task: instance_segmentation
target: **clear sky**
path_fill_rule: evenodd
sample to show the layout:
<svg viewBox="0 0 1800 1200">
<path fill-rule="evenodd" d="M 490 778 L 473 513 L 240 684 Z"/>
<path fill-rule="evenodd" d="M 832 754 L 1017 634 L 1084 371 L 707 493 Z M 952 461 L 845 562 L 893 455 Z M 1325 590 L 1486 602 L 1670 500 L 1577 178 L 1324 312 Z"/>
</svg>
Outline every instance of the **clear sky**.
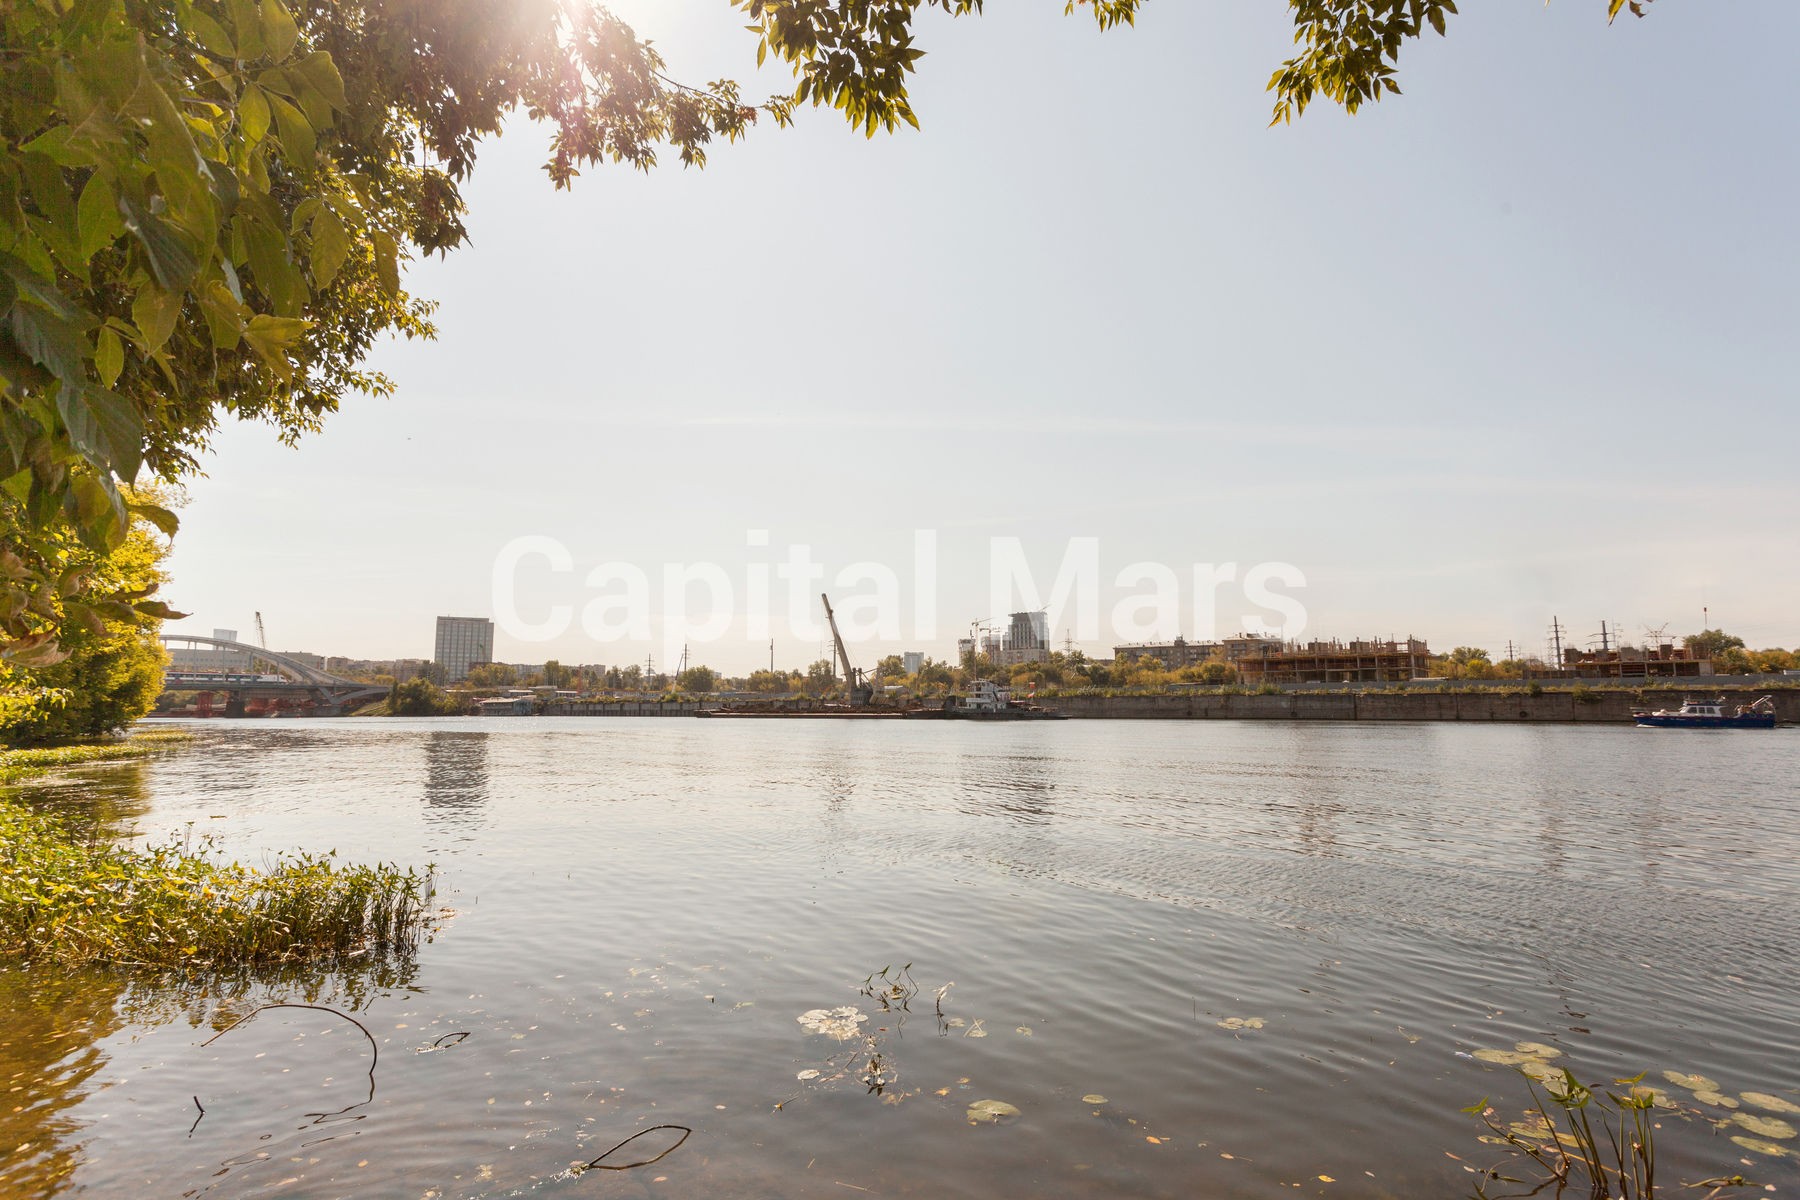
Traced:
<svg viewBox="0 0 1800 1200">
<path fill-rule="evenodd" d="M 982 19 L 926 19 L 914 100 L 925 129 L 867 141 L 824 110 L 714 150 L 706 171 L 594 169 L 561 194 L 542 176 L 543 134 L 521 120 L 486 148 L 467 195 L 474 244 L 411 269 L 408 287 L 440 301 L 438 341 L 381 348 L 397 397 L 351 399 L 324 432 L 290 451 L 259 425 L 225 429 L 184 514 L 168 591 L 191 633 L 267 621 L 271 647 L 368 657 L 429 656 L 435 614 L 494 615 L 494 561 L 514 538 L 542 536 L 568 548 L 569 570 L 531 558 L 512 576 L 521 619 L 540 624 L 560 604 L 577 614 L 563 635 L 534 643 L 501 631 L 495 656 L 505 661 L 638 662 L 685 639 L 662 615 L 664 564 L 716 564 L 734 584 L 733 624 L 692 658 L 735 673 L 767 662 L 769 648 L 742 619 L 753 576 L 805 544 L 837 601 L 871 589 L 834 576 L 863 560 L 891 566 L 902 586 L 901 629 L 856 656 L 918 648 L 948 658 L 971 620 L 990 616 L 991 538 L 1018 538 L 1045 597 L 1072 538 L 1098 539 L 1102 609 L 1086 650 L 1108 652 L 1116 606 L 1146 588 L 1115 580 L 1132 563 L 1164 564 L 1183 588 L 1174 614 L 1134 609 L 1142 636 L 1227 634 L 1260 611 L 1239 586 L 1220 587 L 1212 621 L 1192 584 L 1195 565 L 1284 563 L 1301 572 L 1306 637 L 1422 636 L 1435 647 L 1540 648 L 1553 615 L 1583 644 L 1602 622 L 1693 632 L 1702 614 L 1759 646 L 1800 644 L 1800 562 L 1796 561 L 1800 161 L 1789 112 L 1800 8 L 1790 0 L 1658 0 L 1647 19 L 1606 24 L 1603 0 L 1478 3 L 1401 57 L 1403 94 L 1350 117 L 1317 105 L 1295 126 L 1269 129 L 1266 81 L 1289 48 L 1290 18 L 1279 0 L 1153 0 L 1135 28 L 1108 32 L 1039 0 L 993 4 Z M 613 5 L 690 80 L 735 75 L 753 96 L 787 87 L 786 70 L 754 71 L 755 42 L 723 0 L 636 0 Z M 652 581 L 650 636 L 597 641 L 581 627 L 590 570 L 610 561 L 637 565 Z M 817 633 L 774 621 L 777 660 L 800 666 L 818 656 Z M 935 588 L 915 604 L 918 530 L 936 531 Z M 707 589 L 688 589 L 687 624 L 704 624 Z M 1059 644 L 1080 616 L 1051 613 Z"/>
</svg>

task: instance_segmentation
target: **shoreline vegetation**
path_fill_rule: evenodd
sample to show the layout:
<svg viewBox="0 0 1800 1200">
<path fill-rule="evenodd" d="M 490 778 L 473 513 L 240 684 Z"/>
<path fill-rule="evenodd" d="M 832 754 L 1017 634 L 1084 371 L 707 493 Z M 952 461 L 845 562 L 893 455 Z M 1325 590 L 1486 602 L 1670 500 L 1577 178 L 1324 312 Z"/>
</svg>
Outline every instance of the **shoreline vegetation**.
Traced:
<svg viewBox="0 0 1800 1200">
<path fill-rule="evenodd" d="M 210 841 L 135 848 L 113 844 L 103 831 L 34 809 L 15 795 L 0 793 L 0 958 L 61 967 L 99 965 L 140 969 L 195 971 L 294 964 L 343 965 L 373 957 L 411 957 L 427 929 L 434 890 L 432 873 L 386 864 L 346 864 L 330 853 L 283 853 L 261 868 L 218 859 Z M 117 741 L 0 752 L 0 783 L 16 783 L 69 765 L 146 758 L 192 740 L 191 734 L 162 730 Z"/>
</svg>

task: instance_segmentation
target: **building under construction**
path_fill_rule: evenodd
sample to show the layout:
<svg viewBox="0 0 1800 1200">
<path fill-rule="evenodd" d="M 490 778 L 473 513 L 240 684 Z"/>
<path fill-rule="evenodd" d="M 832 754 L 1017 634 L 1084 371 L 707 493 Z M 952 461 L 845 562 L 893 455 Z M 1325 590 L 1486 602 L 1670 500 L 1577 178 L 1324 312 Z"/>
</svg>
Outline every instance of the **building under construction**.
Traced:
<svg viewBox="0 0 1800 1200">
<path fill-rule="evenodd" d="M 1120 645 L 1113 647 L 1115 663 L 1123 664 L 1146 658 L 1157 660 L 1165 670 L 1173 671 L 1211 661 L 1235 664 L 1245 658 L 1281 650 L 1285 644 L 1279 639 L 1248 634 L 1230 636 L 1218 642 L 1189 642 L 1178 636 L 1171 642 Z"/>
<path fill-rule="evenodd" d="M 1713 661 L 1672 643 L 1663 643 L 1651 648 L 1626 647 L 1594 651 L 1583 651 L 1572 648 L 1565 649 L 1560 670 L 1545 671 L 1533 669 L 1531 674 L 1536 677 L 1626 679 L 1685 678 L 1714 675 Z"/>
<path fill-rule="evenodd" d="M 1256 685 L 1265 684 L 1286 685 L 1315 683 L 1399 683 L 1429 675 L 1430 650 L 1425 642 L 1410 637 L 1402 641 L 1316 641 L 1304 644 L 1279 642 L 1236 660 L 1241 683 Z"/>
</svg>

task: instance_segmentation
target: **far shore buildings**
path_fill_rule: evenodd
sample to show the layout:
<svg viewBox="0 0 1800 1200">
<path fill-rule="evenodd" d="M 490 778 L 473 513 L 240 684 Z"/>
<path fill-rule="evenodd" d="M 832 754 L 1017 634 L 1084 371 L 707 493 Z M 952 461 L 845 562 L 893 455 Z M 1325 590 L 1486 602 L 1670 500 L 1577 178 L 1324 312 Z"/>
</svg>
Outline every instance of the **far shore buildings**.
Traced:
<svg viewBox="0 0 1800 1200">
<path fill-rule="evenodd" d="M 1284 645 L 1280 639 L 1246 634 L 1229 637 L 1217 642 L 1189 642 L 1178 636 L 1172 642 L 1114 646 L 1114 662 L 1121 664 L 1143 658 L 1155 659 L 1169 672 L 1217 660 L 1236 666 L 1243 658 L 1279 650 Z"/>
<path fill-rule="evenodd" d="M 1241 683 L 1286 685 L 1312 683 L 1393 683 L 1428 676 L 1430 651 L 1425 642 L 1411 638 L 1402 640 L 1317 641 L 1291 644 L 1278 638 L 1244 634 L 1212 642 L 1187 642 L 1179 637 L 1168 643 L 1115 646 L 1114 653 L 1117 664 L 1148 658 L 1160 662 L 1165 670 L 1174 671 L 1216 660 L 1236 668 Z"/>
<path fill-rule="evenodd" d="M 1277 645 L 1274 649 L 1246 656 L 1235 663 L 1242 683 L 1249 685 L 1287 685 L 1313 683 L 1401 683 L 1430 676 L 1430 650 L 1426 642 L 1410 637 L 1404 640 L 1316 641 L 1304 644 Z"/>
<path fill-rule="evenodd" d="M 433 661 L 442 668 L 445 683 L 465 680 L 474 664 L 492 662 L 494 623 L 489 619 L 473 617 L 437 616 Z"/>
<path fill-rule="evenodd" d="M 958 660 L 978 651 L 996 665 L 1009 666 L 1043 662 L 1049 658 L 1050 648 L 1047 611 L 1012 613 L 1005 631 L 983 630 L 977 638 L 958 639 Z"/>
</svg>

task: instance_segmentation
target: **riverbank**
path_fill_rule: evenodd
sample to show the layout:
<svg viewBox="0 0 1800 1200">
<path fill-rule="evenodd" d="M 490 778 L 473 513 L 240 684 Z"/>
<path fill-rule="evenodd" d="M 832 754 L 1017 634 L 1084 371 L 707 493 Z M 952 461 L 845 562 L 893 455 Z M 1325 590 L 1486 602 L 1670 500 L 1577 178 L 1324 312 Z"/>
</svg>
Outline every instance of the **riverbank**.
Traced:
<svg viewBox="0 0 1800 1200">
<path fill-rule="evenodd" d="M 48 747 L 36 747 L 0 750 L 0 785 L 19 782 L 60 768 L 92 763 L 146 758 L 176 749 L 194 740 L 191 733 L 175 730 L 138 731 L 126 738 Z"/>
<path fill-rule="evenodd" d="M 1580 689 L 1569 691 L 1501 691 L 1497 690 L 1249 694 L 1207 693 L 1124 696 L 1063 696 L 1045 702 L 1071 718 L 1108 719 L 1378 721 L 1628 724 L 1636 710 L 1679 707 L 1679 697 L 1663 691 Z M 1735 691 L 1715 686 L 1696 690 L 1696 694 L 1727 696 L 1727 704 L 1746 703 L 1762 695 L 1772 696 L 1781 722 L 1800 723 L 1800 690 Z"/>
</svg>

